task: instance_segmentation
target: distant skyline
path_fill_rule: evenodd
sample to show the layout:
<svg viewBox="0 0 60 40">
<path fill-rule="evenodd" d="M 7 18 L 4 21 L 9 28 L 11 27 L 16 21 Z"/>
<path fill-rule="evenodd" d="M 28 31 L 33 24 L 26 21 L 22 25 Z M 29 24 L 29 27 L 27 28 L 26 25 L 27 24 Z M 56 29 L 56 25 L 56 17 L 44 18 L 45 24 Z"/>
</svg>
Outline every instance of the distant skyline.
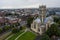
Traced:
<svg viewBox="0 0 60 40">
<path fill-rule="evenodd" d="M 46 5 L 48 7 L 60 7 L 60 0 L 0 0 L 0 9 L 4 9 L 15 8 L 38 8 L 40 4 L 41 5 Z"/>
</svg>

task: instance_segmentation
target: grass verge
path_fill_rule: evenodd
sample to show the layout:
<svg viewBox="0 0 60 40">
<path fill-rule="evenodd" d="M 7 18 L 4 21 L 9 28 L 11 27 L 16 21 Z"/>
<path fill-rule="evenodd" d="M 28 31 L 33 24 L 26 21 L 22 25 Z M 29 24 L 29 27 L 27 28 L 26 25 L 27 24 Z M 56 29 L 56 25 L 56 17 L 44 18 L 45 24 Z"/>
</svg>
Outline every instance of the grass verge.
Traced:
<svg viewBox="0 0 60 40">
<path fill-rule="evenodd" d="M 1 40 L 3 40 L 12 34 L 12 32 L 7 32 L 7 33 L 1 36 L 0 39 Z"/>
<path fill-rule="evenodd" d="M 29 31 L 27 31 L 27 32 L 17 39 L 20 40 L 34 40 L 36 36 L 35 34 Z"/>
<path fill-rule="evenodd" d="M 12 34 L 14 35 L 7 40 L 15 40 L 16 36 L 17 37 L 22 33 L 24 32 L 22 31 L 17 32 L 16 34 Z"/>
</svg>

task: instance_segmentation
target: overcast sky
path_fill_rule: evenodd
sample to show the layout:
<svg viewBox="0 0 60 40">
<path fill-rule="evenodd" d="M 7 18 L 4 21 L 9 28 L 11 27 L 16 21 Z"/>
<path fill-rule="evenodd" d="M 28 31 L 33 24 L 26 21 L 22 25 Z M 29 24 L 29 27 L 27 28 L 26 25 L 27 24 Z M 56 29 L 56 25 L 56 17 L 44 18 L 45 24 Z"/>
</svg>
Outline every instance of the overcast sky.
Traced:
<svg viewBox="0 0 60 40">
<path fill-rule="evenodd" d="M 60 7 L 60 0 L 0 0 L 0 8 L 38 8 L 40 4 L 41 5 L 46 5 L 48 7 Z"/>
</svg>

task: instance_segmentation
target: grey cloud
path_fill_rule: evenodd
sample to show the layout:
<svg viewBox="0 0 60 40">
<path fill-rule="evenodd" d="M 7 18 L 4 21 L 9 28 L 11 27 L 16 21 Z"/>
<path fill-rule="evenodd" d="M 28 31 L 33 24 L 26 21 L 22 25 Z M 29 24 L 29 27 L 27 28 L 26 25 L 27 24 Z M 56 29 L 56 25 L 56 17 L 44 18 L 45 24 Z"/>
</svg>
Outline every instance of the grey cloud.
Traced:
<svg viewBox="0 0 60 40">
<path fill-rule="evenodd" d="M 60 0 L 0 0 L 0 8 L 8 8 L 6 7 L 10 8 L 9 7 L 14 8 L 18 8 L 31 7 L 38 7 L 40 3 L 41 4 L 44 4 L 48 6 L 46 7 L 60 7 Z"/>
</svg>

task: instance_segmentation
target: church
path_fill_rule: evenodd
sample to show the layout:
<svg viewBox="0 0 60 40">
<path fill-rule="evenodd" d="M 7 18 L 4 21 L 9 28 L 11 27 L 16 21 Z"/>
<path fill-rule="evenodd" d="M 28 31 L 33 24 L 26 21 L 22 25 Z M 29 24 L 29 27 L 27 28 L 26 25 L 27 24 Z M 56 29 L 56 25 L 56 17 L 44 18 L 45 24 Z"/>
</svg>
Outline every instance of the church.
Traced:
<svg viewBox="0 0 60 40">
<path fill-rule="evenodd" d="M 34 20 L 33 21 L 31 25 L 31 30 L 35 32 L 40 34 L 41 35 L 54 23 L 53 20 L 53 16 L 50 16 L 46 17 L 46 15 L 47 11 L 45 10 L 47 10 L 45 5 L 41 5 L 43 6 L 39 6 L 39 13 L 38 17 Z"/>
</svg>

